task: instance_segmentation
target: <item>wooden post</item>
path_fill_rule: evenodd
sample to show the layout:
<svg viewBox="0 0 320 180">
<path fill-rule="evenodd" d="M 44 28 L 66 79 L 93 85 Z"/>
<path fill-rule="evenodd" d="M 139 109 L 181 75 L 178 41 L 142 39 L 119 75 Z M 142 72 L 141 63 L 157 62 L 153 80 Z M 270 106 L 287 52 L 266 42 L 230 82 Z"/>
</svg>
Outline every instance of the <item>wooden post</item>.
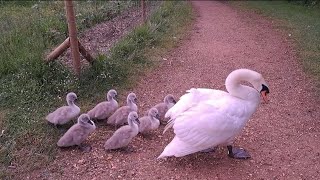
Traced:
<svg viewBox="0 0 320 180">
<path fill-rule="evenodd" d="M 94 61 L 93 57 L 89 54 L 79 41 L 78 42 L 79 50 L 83 57 L 85 57 L 85 58 L 91 65 Z"/>
<path fill-rule="evenodd" d="M 67 49 L 71 46 L 71 50 L 73 62 L 74 69 L 77 75 L 80 75 L 81 66 L 80 65 L 80 53 L 85 57 L 88 62 L 92 64 L 94 61 L 93 57 L 91 56 L 81 44 L 77 37 L 76 21 L 75 19 L 72 0 L 65 0 L 65 4 L 67 20 L 69 33 L 69 37 L 52 52 L 45 58 L 47 62 L 51 61 L 55 59 L 59 56 Z"/>
<path fill-rule="evenodd" d="M 66 50 L 70 47 L 70 39 L 69 37 L 61 44 L 53 51 L 49 54 L 46 58 L 47 61 L 51 61 L 55 59 Z"/>
<path fill-rule="evenodd" d="M 141 0 L 142 14 L 143 22 L 147 21 L 146 20 L 146 11 L 145 4 L 145 0 Z"/>
<path fill-rule="evenodd" d="M 73 64 L 76 75 L 80 75 L 81 66 L 80 65 L 80 56 L 78 42 L 77 35 L 76 22 L 74 14 L 73 5 L 73 4 L 72 0 L 65 0 L 64 3 L 65 1 L 66 12 L 68 25 L 68 29 L 70 41 L 71 50 L 73 62 Z"/>
</svg>

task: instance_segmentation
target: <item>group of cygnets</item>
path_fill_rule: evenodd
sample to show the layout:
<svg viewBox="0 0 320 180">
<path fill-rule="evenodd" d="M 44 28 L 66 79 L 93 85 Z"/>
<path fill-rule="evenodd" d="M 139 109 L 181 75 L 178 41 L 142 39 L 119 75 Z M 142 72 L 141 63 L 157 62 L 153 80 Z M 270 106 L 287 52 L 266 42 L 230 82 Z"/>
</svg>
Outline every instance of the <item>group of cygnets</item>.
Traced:
<svg viewBox="0 0 320 180">
<path fill-rule="evenodd" d="M 176 102 L 172 94 L 168 94 L 164 99 L 164 101 L 154 106 L 148 111 L 148 115 L 139 118 L 138 114 L 137 97 L 135 93 L 129 93 L 127 97 L 127 103 L 125 106 L 119 107 L 118 103 L 116 99 L 117 94 L 116 90 L 112 89 L 107 92 L 107 100 L 99 103 L 92 109 L 85 113 L 80 115 L 80 108 L 75 103 L 77 96 L 75 93 L 71 92 L 67 94 L 66 98 L 68 106 L 62 106 L 46 116 L 46 120 L 56 126 L 56 127 L 64 124 L 78 117 L 78 121 L 61 137 L 57 143 L 58 147 L 63 147 L 78 146 L 80 150 L 87 152 L 91 150 L 91 146 L 83 144 L 89 134 L 93 132 L 96 128 L 94 121 L 101 121 L 106 122 L 107 125 L 111 125 L 120 128 L 116 130 L 110 138 L 106 140 L 104 146 L 105 150 L 111 150 L 115 149 L 126 148 L 132 140 L 138 133 L 145 134 L 150 132 L 158 128 L 160 124 L 164 119 L 165 114 Z"/>
</svg>

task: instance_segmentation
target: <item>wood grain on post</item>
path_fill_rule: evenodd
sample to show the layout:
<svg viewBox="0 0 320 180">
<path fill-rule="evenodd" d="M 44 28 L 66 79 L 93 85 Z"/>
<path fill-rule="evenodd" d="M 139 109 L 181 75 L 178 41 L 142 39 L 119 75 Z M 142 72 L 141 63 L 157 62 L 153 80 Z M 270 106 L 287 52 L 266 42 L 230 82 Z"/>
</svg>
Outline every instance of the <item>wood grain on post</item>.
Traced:
<svg viewBox="0 0 320 180">
<path fill-rule="evenodd" d="M 94 61 L 93 57 L 86 51 L 86 50 L 82 45 L 79 40 L 78 42 L 79 50 L 83 57 L 85 57 L 85 58 L 91 65 Z"/>
<path fill-rule="evenodd" d="M 77 35 L 76 22 L 74 14 L 73 4 L 72 0 L 67 0 L 63 1 L 65 2 L 66 11 L 68 27 L 70 42 L 71 51 L 72 55 L 74 69 L 76 74 L 77 74 L 79 77 L 81 68 L 80 63 L 80 56 L 78 42 Z"/>
<path fill-rule="evenodd" d="M 55 49 L 55 50 L 50 53 L 46 58 L 46 59 L 48 62 L 53 60 L 55 59 L 70 47 L 70 38 L 68 37 L 65 41 L 56 48 Z"/>
</svg>

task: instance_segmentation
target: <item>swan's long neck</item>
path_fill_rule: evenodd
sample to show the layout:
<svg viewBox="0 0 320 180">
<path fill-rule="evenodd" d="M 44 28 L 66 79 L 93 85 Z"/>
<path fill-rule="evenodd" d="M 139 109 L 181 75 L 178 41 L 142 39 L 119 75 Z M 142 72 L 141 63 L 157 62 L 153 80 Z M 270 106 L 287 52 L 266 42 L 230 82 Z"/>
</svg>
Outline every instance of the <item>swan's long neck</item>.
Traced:
<svg viewBox="0 0 320 180">
<path fill-rule="evenodd" d="M 135 123 L 134 123 L 132 119 L 129 119 L 128 121 L 128 125 L 132 128 L 130 129 L 138 129 L 138 125 Z"/>
<path fill-rule="evenodd" d="M 74 101 L 70 100 L 67 100 L 68 107 L 69 106 L 74 106 L 75 104 L 74 105 Z"/>
<path fill-rule="evenodd" d="M 148 115 L 151 119 L 152 118 L 154 117 L 152 112 L 150 111 L 149 110 Z"/>
<path fill-rule="evenodd" d="M 227 76 L 225 83 L 227 91 L 233 96 L 243 99 L 247 99 L 249 93 L 256 92 L 258 91 L 253 88 L 245 85 L 240 84 L 242 80 L 243 81 L 246 81 L 252 84 L 252 76 L 254 76 L 255 75 L 253 71 L 245 69 L 239 69 L 241 70 L 234 71 Z"/>
<path fill-rule="evenodd" d="M 107 101 L 111 101 L 113 98 L 110 94 L 107 94 Z"/>
<path fill-rule="evenodd" d="M 112 96 L 108 94 L 107 95 L 107 101 L 111 102 L 112 101 L 116 101 L 113 96 Z"/>
<path fill-rule="evenodd" d="M 158 128 L 158 127 L 160 124 L 159 118 L 158 120 L 156 117 L 152 117 L 151 123 L 152 129 L 154 129 Z"/>
<path fill-rule="evenodd" d="M 127 99 L 127 105 L 132 109 L 135 111 L 137 111 L 137 106 L 131 99 Z"/>
<path fill-rule="evenodd" d="M 155 122 L 160 121 L 155 117 L 151 117 L 152 119 L 152 123 L 157 123 Z"/>
<path fill-rule="evenodd" d="M 165 104 L 169 104 L 170 103 L 167 97 L 166 99 L 165 97 L 164 102 Z"/>
</svg>

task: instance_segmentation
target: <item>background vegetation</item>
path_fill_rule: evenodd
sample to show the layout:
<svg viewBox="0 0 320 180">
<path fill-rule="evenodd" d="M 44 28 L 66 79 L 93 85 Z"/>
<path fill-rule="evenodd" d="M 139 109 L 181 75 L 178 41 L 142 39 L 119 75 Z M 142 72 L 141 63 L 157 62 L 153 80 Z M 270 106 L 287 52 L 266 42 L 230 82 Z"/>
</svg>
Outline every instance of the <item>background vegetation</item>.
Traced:
<svg viewBox="0 0 320 180">
<path fill-rule="evenodd" d="M 136 28 L 113 47 L 108 55 L 100 54 L 92 67 L 83 69 L 79 80 L 67 68 L 56 62 L 44 63 L 43 56 L 47 50 L 63 41 L 67 36 L 67 27 L 64 16 L 63 1 L 22 1 L 8 2 L 0 1 L 0 8 L 0 95 L 0 178 L 11 175 L 6 167 L 14 166 L 14 172 L 22 173 L 42 166 L 48 163 L 53 159 L 56 152 L 56 140 L 62 135 L 60 131 L 48 125 L 44 119 L 48 112 L 65 103 L 65 95 L 71 90 L 78 94 L 81 108 L 87 104 L 103 99 L 107 89 L 128 87 L 128 80 L 136 77 L 143 72 L 142 67 L 149 67 L 153 63 L 147 55 L 174 45 L 172 37 L 177 35 L 190 19 L 191 15 L 191 8 L 188 3 L 180 1 L 165 1 L 154 13 L 146 23 Z M 80 31 L 102 21 L 111 19 L 123 10 L 137 5 L 137 1 L 76 1 L 77 26 Z"/>
<path fill-rule="evenodd" d="M 304 0 L 302 1 L 247 1 L 244 3 L 237 2 L 233 2 L 233 4 L 247 9 L 253 10 L 262 15 L 264 15 L 274 19 L 279 24 L 276 26 L 280 27 L 290 34 L 290 38 L 294 41 L 298 48 L 298 55 L 301 60 L 305 70 L 305 71 L 315 78 L 316 90 L 320 95 L 320 4 L 319 0 Z"/>
<path fill-rule="evenodd" d="M 107 89 L 114 88 L 127 88 L 131 79 L 144 72 L 145 67 L 150 68 L 153 63 L 150 59 L 150 54 L 158 54 L 173 46 L 183 27 L 189 22 L 191 15 L 191 8 L 188 3 L 181 1 L 165 1 L 160 7 L 149 19 L 147 23 L 136 28 L 126 37 L 116 44 L 108 55 L 101 54 L 92 67 L 82 70 L 81 76 L 78 80 L 68 69 L 55 61 L 48 64 L 43 62 L 43 55 L 52 47 L 62 42 L 67 37 L 67 29 L 62 1 L 0 1 L 0 100 L 0 179 L 7 175 L 7 167 L 11 165 L 16 166 L 18 172 L 28 171 L 46 164 L 52 160 L 56 152 L 56 141 L 62 132 L 47 125 L 44 119 L 45 115 L 56 107 L 65 103 L 66 92 L 73 91 L 79 95 L 80 104 L 82 108 L 88 104 L 102 99 Z M 320 88 L 320 17 L 319 0 L 306 0 L 304 1 L 251 1 L 241 2 L 233 1 L 232 3 L 243 8 L 254 10 L 259 13 L 278 20 L 282 27 L 291 34 L 291 38 L 295 41 L 299 48 L 299 55 L 303 62 L 306 71 L 315 77 L 319 90 Z M 99 22 L 113 18 L 127 8 L 138 5 L 136 1 L 77 1 L 76 6 L 77 24 L 80 32 Z"/>
</svg>

